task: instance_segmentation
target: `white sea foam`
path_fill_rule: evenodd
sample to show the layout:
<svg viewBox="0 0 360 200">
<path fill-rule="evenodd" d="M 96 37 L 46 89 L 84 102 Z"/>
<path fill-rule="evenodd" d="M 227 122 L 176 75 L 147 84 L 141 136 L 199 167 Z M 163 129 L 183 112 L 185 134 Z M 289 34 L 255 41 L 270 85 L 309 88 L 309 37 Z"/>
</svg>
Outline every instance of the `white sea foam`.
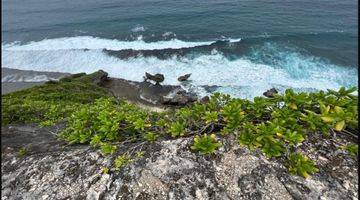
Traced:
<svg viewBox="0 0 360 200">
<path fill-rule="evenodd" d="M 162 34 L 163 37 L 174 36 L 176 37 L 176 34 L 172 32 L 166 32 Z"/>
<path fill-rule="evenodd" d="M 251 98 L 262 94 L 262 92 L 274 86 L 281 89 L 290 88 L 296 88 L 302 90 L 309 90 L 320 89 L 324 90 L 328 88 L 337 89 L 342 86 L 356 85 L 358 69 L 342 67 L 325 63 L 313 58 L 302 57 L 300 54 L 284 54 L 283 60 L 286 66 L 279 67 L 256 63 L 245 58 L 241 58 L 234 60 L 229 60 L 220 53 L 215 52 L 210 55 L 201 55 L 194 58 L 180 57 L 175 57 L 164 60 L 158 59 L 154 57 L 140 57 L 123 60 L 108 55 L 100 50 L 91 50 L 87 51 L 79 50 L 68 50 L 75 46 L 80 47 L 79 44 L 70 44 L 59 39 L 64 46 L 58 45 L 57 50 L 50 48 L 45 48 L 42 42 L 19 46 L 19 45 L 3 49 L 2 56 L 2 66 L 6 67 L 26 70 L 49 71 L 76 73 L 84 72 L 89 73 L 102 69 L 108 72 L 110 76 L 137 81 L 141 81 L 145 72 L 154 73 L 161 73 L 165 75 L 165 79 L 164 84 L 178 85 L 177 77 L 187 73 L 191 73 L 192 86 L 198 87 L 200 91 L 204 91 L 200 86 L 209 85 L 214 85 L 221 86 L 218 91 L 228 93 L 238 97 Z M 81 48 L 95 47 L 101 44 L 93 43 Z"/>
<path fill-rule="evenodd" d="M 235 43 L 236 42 L 240 42 L 241 40 L 241 38 L 235 39 L 230 38 L 229 40 L 230 42 L 234 42 Z"/>
<path fill-rule="evenodd" d="M 130 30 L 133 32 L 143 32 L 147 29 L 143 26 L 138 25 L 136 26 Z"/>
<path fill-rule="evenodd" d="M 125 49 L 142 50 L 147 50 L 162 49 L 171 48 L 175 49 L 182 48 L 192 47 L 204 45 L 209 45 L 215 41 L 197 42 L 189 42 L 175 39 L 164 41 L 150 42 L 146 42 L 142 40 L 142 36 L 138 37 L 138 39 L 134 41 L 121 41 L 113 39 L 106 39 L 89 36 L 78 36 L 76 37 L 68 37 L 51 39 L 47 39 L 40 41 L 34 42 L 30 42 L 26 44 L 21 45 L 17 42 L 9 44 L 2 44 L 2 48 L 6 50 L 18 51 L 29 50 L 54 50 L 77 49 L 98 49 L 121 50 Z"/>
</svg>

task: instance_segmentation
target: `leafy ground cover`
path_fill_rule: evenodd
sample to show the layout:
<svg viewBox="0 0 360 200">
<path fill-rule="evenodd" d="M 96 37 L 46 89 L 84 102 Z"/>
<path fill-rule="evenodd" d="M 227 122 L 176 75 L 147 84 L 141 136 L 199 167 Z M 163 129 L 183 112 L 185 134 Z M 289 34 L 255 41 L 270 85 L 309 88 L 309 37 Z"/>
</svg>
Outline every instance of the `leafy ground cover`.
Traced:
<svg viewBox="0 0 360 200">
<path fill-rule="evenodd" d="M 235 135 L 240 145 L 245 146 L 251 150 L 260 149 L 268 158 L 277 157 L 285 158 L 290 172 L 306 177 L 313 173 L 318 171 L 313 161 L 299 151 L 299 147 L 307 138 L 311 134 L 320 134 L 327 136 L 332 132 L 350 135 L 357 138 L 358 124 L 358 97 L 352 94 L 357 88 L 322 91 L 314 93 L 297 93 L 290 89 L 286 90 L 283 95 L 277 95 L 273 98 L 257 97 L 252 101 L 242 99 L 232 98 L 228 95 L 216 93 L 212 95 L 209 102 L 204 104 L 196 103 L 183 108 L 168 112 L 158 113 L 145 110 L 127 102 L 110 97 L 103 89 L 92 84 L 90 76 L 85 75 L 57 82 L 53 82 L 40 86 L 2 96 L 2 114 L 3 124 L 18 123 L 25 123 L 31 121 L 40 122 L 40 125 L 50 125 L 61 120 L 67 122 L 67 128 L 60 133 L 61 138 L 72 144 L 77 143 L 89 144 L 100 149 L 105 154 L 111 154 L 116 151 L 117 145 L 141 141 L 140 145 L 146 142 L 152 142 L 160 138 L 169 137 L 173 138 L 194 136 L 194 141 L 190 148 L 195 152 L 207 155 L 215 153 L 221 145 L 221 139 L 231 134 Z M 124 154 L 117 157 L 114 164 L 117 170 L 140 157 L 142 153 L 131 149 Z M 357 155 L 358 144 L 350 144 L 342 148 L 349 151 L 352 155 Z"/>
<path fill-rule="evenodd" d="M 44 84 L 27 89 L 3 95 L 2 96 L 2 125 L 10 124 L 34 122 L 39 122 L 43 125 L 52 125 L 55 121 L 59 121 L 67 117 L 71 113 L 76 110 L 79 105 L 90 103 L 101 97 L 109 97 L 109 94 L 102 88 L 91 83 L 92 74 L 88 75 L 80 74 L 74 74 L 73 76 L 64 78 L 59 81 L 49 81 Z"/>
</svg>

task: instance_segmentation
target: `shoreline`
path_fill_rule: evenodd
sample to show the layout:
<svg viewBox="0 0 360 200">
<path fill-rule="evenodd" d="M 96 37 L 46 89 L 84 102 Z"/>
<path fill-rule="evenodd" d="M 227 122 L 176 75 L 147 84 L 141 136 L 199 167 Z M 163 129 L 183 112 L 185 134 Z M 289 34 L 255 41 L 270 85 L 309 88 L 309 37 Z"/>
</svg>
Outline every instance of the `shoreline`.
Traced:
<svg viewBox="0 0 360 200">
<path fill-rule="evenodd" d="M 173 107 L 181 104 L 184 105 L 190 103 L 191 99 L 197 100 L 196 94 L 187 92 L 179 85 L 155 85 L 147 81 L 139 82 L 118 78 L 108 77 L 107 72 L 102 72 L 97 81 L 102 82 L 102 87 L 110 92 L 115 98 L 122 99 L 148 110 L 159 112 L 167 110 L 169 106 Z M 34 86 L 41 85 L 50 80 L 58 81 L 62 78 L 70 77 L 75 74 L 55 72 L 46 72 L 27 70 L 20 70 L 16 69 L 2 68 L 2 82 L 1 87 L 2 95 L 21 90 L 30 88 Z M 49 79 L 45 81 L 33 82 L 16 81 L 19 80 L 30 80 L 34 77 L 42 76 Z M 163 102 L 166 97 L 173 101 L 167 104 Z M 102 78 L 107 81 L 102 81 Z"/>
<path fill-rule="evenodd" d="M 108 77 L 105 71 L 100 70 L 91 74 L 74 74 L 22 92 L 2 96 L 3 119 L 2 136 L 4 196 L 11 198 L 19 196 L 40 198 L 45 196 L 57 199 L 81 197 L 92 199 L 108 199 L 119 198 L 118 194 L 122 194 L 124 199 L 135 199 L 138 195 L 138 191 L 142 191 L 145 199 L 164 199 L 174 194 L 175 199 L 184 199 L 182 192 L 191 188 L 211 190 L 218 199 L 229 196 L 233 199 L 240 199 L 251 181 L 256 184 L 246 198 L 251 197 L 250 193 L 272 198 L 287 199 L 296 198 L 307 199 L 325 197 L 336 194 L 337 199 L 357 197 L 357 160 L 353 155 L 357 154 L 355 140 L 348 132 L 358 128 L 353 122 L 356 112 L 348 106 L 333 108 L 343 111 L 354 117 L 347 121 L 348 128 L 343 130 L 345 123 L 329 124 L 318 119 L 315 130 L 308 126 L 308 121 L 313 122 L 311 113 L 306 114 L 306 108 L 313 112 L 318 112 L 318 106 L 307 102 L 318 102 L 319 94 L 306 94 L 307 101 L 302 100 L 302 95 L 288 90 L 286 99 L 283 95 L 277 96 L 275 88 L 265 92 L 264 97 L 254 103 L 220 94 L 212 96 L 208 101 L 195 104 L 191 102 L 184 107 L 171 105 L 169 112 L 161 113 L 149 112 L 123 101 L 115 100 L 124 98 L 134 104 L 151 105 L 156 109 L 170 94 L 179 95 L 188 95 L 180 87 L 130 81 Z M 71 179 L 67 187 L 77 189 L 70 193 L 63 193 L 63 183 Z M 340 99 L 355 106 L 354 100 L 351 95 Z M 297 189 L 300 184 L 310 192 L 304 192 Z M 15 175 L 23 181 L 14 183 L 12 179 Z M 340 92 L 350 93 L 354 88 L 347 90 L 341 87 Z M 107 187 L 117 181 L 122 181 L 119 186 Z M 189 192 L 186 199 L 195 199 L 194 195 Z M 329 103 L 331 94 L 326 94 L 325 99 Z M 179 193 L 172 192 L 171 188 L 179 188 Z M 330 131 L 328 137 L 320 131 Z M 209 182 L 222 184 L 216 185 L 206 185 Z M 311 175 L 312 182 L 305 180 Z M 272 140 L 257 140 L 262 137 Z M 238 187 L 223 187 L 231 184 Z M 279 191 L 275 195 L 270 191 Z M 198 183 L 205 183 L 200 188 Z M 98 193 L 98 188 L 104 189 Z"/>
</svg>

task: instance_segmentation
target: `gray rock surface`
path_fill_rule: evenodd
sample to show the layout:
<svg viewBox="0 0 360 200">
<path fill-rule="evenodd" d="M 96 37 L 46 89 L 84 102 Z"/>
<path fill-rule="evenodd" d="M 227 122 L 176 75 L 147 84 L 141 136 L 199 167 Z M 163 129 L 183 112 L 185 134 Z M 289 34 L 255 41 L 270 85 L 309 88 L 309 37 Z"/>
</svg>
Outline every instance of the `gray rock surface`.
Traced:
<svg viewBox="0 0 360 200">
<path fill-rule="evenodd" d="M 181 89 L 182 90 L 175 90 L 162 97 L 162 99 L 161 103 L 165 105 L 184 106 L 191 103 L 196 102 L 198 99 L 197 95 L 194 93 L 187 92 Z"/>
<path fill-rule="evenodd" d="M 357 191 L 358 187 L 357 164 L 355 160 L 343 160 L 336 163 L 330 159 L 324 158 L 315 160 L 319 166 L 320 172 L 308 179 L 288 174 L 286 167 L 278 161 L 266 159 L 259 151 L 251 152 L 235 143 L 235 138 L 229 137 L 223 141 L 223 145 L 216 154 L 209 156 L 203 156 L 191 151 L 189 147 L 192 142 L 192 137 L 169 140 L 161 140 L 141 146 L 146 155 L 118 171 L 112 169 L 114 158 L 125 150 L 139 144 L 130 144 L 118 147 L 118 152 L 111 156 L 103 156 L 98 150 L 85 145 L 67 146 L 63 148 L 53 148 L 52 151 L 44 152 L 41 147 L 32 149 L 28 154 L 22 157 L 17 156 L 15 151 L 4 152 L 4 148 L 18 148 L 11 139 L 2 143 L 2 199 L 163 199 L 304 199 L 358 199 Z M 40 128 L 25 126 L 12 126 L 10 133 L 8 127 L 3 127 L 2 139 L 13 134 L 21 141 L 21 134 L 34 139 L 24 141 L 25 146 L 31 145 L 32 141 L 39 141 L 37 137 L 41 137 L 44 143 L 48 142 L 54 146 L 61 145 L 49 128 Z M 102 172 L 102 167 L 110 167 L 109 175 Z M 344 152 L 337 152 L 346 156 Z M 45 137 L 47 133 L 49 137 Z"/>
</svg>

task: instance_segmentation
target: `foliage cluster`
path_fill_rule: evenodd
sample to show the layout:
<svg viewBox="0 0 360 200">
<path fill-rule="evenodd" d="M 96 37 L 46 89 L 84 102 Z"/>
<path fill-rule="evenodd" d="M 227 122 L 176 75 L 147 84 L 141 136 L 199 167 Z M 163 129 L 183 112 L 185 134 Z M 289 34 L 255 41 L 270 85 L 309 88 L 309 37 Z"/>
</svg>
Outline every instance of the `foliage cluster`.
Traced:
<svg viewBox="0 0 360 200">
<path fill-rule="evenodd" d="M 349 154 L 353 156 L 357 156 L 358 154 L 358 144 L 349 144 L 342 147 L 342 148 L 348 152 L 349 152 Z"/>
<path fill-rule="evenodd" d="M 194 143 L 191 147 L 191 149 L 198 151 L 203 154 L 210 154 L 216 151 L 217 148 L 221 146 L 221 143 L 217 141 L 216 136 L 215 134 L 211 134 L 209 137 L 207 134 L 201 135 L 203 136 L 196 135 L 194 139 Z"/>
<path fill-rule="evenodd" d="M 331 130 L 342 134 L 356 133 L 358 129 L 358 97 L 352 94 L 357 88 L 322 91 L 314 93 L 297 93 L 290 89 L 286 90 L 283 95 L 277 95 L 273 98 L 255 97 L 253 101 L 242 99 L 232 98 L 228 95 L 216 93 L 212 95 L 209 102 L 204 104 L 197 103 L 177 110 L 163 113 L 157 113 L 144 110 L 132 104 L 109 97 L 101 90 L 94 90 L 91 84 L 91 90 L 81 82 L 64 80 L 60 83 L 55 84 L 54 88 L 45 86 L 30 90 L 3 96 L 6 102 L 5 113 L 1 116 L 9 123 L 30 120 L 21 118 L 22 114 L 36 118 L 44 124 L 53 119 L 67 117 L 67 128 L 61 133 L 61 137 L 71 143 L 87 143 L 100 148 L 104 154 L 110 154 L 116 152 L 116 143 L 122 143 L 140 141 L 152 142 L 162 137 L 178 137 L 195 135 L 191 149 L 207 155 L 213 153 L 222 143 L 215 138 L 215 132 L 224 137 L 229 134 L 236 134 L 239 144 L 247 147 L 252 150 L 259 149 L 268 157 L 283 157 L 287 159 L 290 172 L 306 177 L 317 170 L 313 162 L 304 155 L 296 153 L 309 134 L 323 134 L 327 136 Z M 130 154 L 126 153 L 115 160 L 115 167 L 120 168 L 132 161 Z M 35 103 L 46 104 L 44 110 Z M 357 147 L 346 148 L 353 152 L 357 151 Z M 31 101 L 31 105 L 26 106 L 27 101 Z M 66 94 L 64 90 L 70 91 L 70 94 Z M 19 107 L 11 109 L 11 105 Z M 48 90 L 45 95 L 42 90 Z M 27 92 L 33 94 L 27 96 Z"/>
<path fill-rule="evenodd" d="M 101 97 L 106 97 L 110 95 L 102 88 L 92 84 L 91 80 L 92 74 L 89 75 L 68 77 L 69 81 L 50 81 L 45 84 L 3 95 L 2 96 L 2 125 L 10 124 L 34 122 L 41 122 L 42 125 L 52 125 L 54 122 L 59 121 L 67 117 L 71 113 L 76 110 L 79 105 L 90 103 Z"/>
<path fill-rule="evenodd" d="M 278 95 L 273 98 L 257 97 L 252 101 L 242 99 L 230 98 L 230 96 L 217 93 L 213 95 L 207 104 L 196 104 L 171 112 L 159 114 L 145 111 L 131 104 L 113 99 L 99 99 L 95 103 L 84 105 L 69 118 L 69 126 L 62 136 L 71 143 L 89 143 L 95 146 L 100 146 L 104 152 L 110 153 L 116 150 L 104 150 L 104 146 L 111 149 L 107 143 L 111 142 L 145 140 L 152 142 L 160 136 L 168 135 L 172 137 L 177 137 L 195 135 L 194 142 L 191 148 L 203 154 L 209 154 L 214 153 L 221 143 L 216 140 L 214 133 L 218 132 L 225 136 L 229 134 L 236 134 L 240 145 L 246 146 L 250 149 L 260 149 L 268 158 L 284 156 L 288 159 L 289 170 L 305 177 L 317 170 L 313 162 L 304 155 L 300 154 L 294 154 L 309 134 L 322 134 L 326 135 L 332 130 L 344 134 L 358 129 L 357 96 L 351 94 L 356 88 L 347 89 L 342 88 L 338 91 L 330 90 L 326 93 L 322 91 L 315 93 L 296 93 L 290 89 L 285 91 L 285 95 Z"/>
</svg>

